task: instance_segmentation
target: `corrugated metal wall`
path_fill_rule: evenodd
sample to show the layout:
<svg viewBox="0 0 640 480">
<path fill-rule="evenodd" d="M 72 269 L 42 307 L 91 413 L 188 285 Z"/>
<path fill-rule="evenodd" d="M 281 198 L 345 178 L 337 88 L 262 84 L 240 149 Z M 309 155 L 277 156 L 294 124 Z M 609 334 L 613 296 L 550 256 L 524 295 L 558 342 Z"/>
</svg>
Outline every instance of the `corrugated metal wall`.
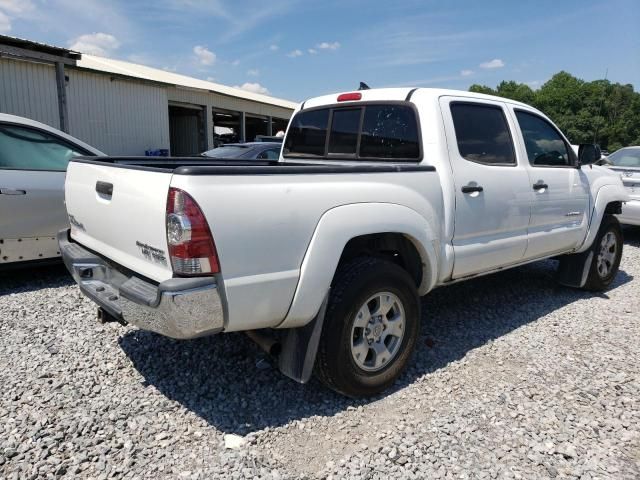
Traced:
<svg viewBox="0 0 640 480">
<path fill-rule="evenodd" d="M 168 104 L 166 88 L 131 80 L 67 68 L 66 73 L 69 78 L 67 89 L 70 134 L 92 145 L 110 155 L 144 155 L 145 149 L 169 149 L 169 129 Z"/>
<path fill-rule="evenodd" d="M 59 128 L 59 116 L 55 70 L 53 65 L 0 58 L 0 112 L 26 117 Z"/>
<path fill-rule="evenodd" d="M 209 148 L 213 145 L 212 107 L 284 119 L 289 119 L 292 113 L 290 109 L 204 91 L 198 91 L 163 85 L 70 67 L 66 67 L 69 133 L 110 155 L 143 155 L 146 149 L 170 149 L 169 114 L 169 101 L 206 107 L 205 129 Z M 60 129 L 55 69 L 52 65 L 0 58 L 0 112 L 15 114 L 40 121 Z"/>
</svg>

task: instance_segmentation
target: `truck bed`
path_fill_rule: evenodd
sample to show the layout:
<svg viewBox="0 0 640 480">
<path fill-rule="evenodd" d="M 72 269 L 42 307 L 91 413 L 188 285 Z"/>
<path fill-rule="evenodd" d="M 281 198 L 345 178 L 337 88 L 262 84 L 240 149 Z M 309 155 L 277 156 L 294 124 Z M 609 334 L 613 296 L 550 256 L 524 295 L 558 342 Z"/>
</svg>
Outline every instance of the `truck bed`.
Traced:
<svg viewBox="0 0 640 480">
<path fill-rule="evenodd" d="M 105 157 L 75 157 L 72 162 L 95 164 L 102 164 L 117 168 L 168 173 L 179 175 L 257 175 L 270 174 L 279 175 L 286 174 L 377 173 L 427 171 L 435 171 L 435 167 L 410 163 L 365 163 L 353 164 L 335 163 L 341 159 L 335 161 L 318 163 L 286 162 L 258 160 L 212 159 L 201 157 L 164 157 L 160 160 L 146 157 L 103 156 Z"/>
<path fill-rule="evenodd" d="M 173 277 L 166 236 L 166 208 L 169 189 L 176 188 L 188 193 L 202 209 L 215 242 L 221 267 L 218 280 L 229 307 L 226 331 L 277 326 L 287 315 L 300 279 L 306 254 L 313 248 L 326 249 L 337 256 L 330 261 L 337 262 L 349 232 L 369 233 L 381 228 L 399 229 L 402 215 L 411 216 L 416 225 L 428 221 L 435 225 L 437 212 L 442 211 L 442 194 L 439 177 L 432 166 L 404 163 L 299 163 L 191 158 L 98 157 L 94 158 L 75 158 L 68 166 L 65 193 L 71 228 L 71 238 L 84 247 L 154 282 L 163 282 Z M 316 313 L 323 296 L 322 287 L 315 288 L 319 297 L 304 303 L 305 310 L 295 318 L 308 320 Z M 333 270 L 328 269 L 313 273 L 314 282 L 330 282 Z M 313 239 L 321 228 L 327 229 L 321 242 L 314 247 Z M 364 205 L 369 205 L 368 218 L 358 213 Z M 416 227 L 415 236 L 426 235 L 426 228 Z M 156 257 L 150 257 L 144 252 L 157 252 Z"/>
</svg>

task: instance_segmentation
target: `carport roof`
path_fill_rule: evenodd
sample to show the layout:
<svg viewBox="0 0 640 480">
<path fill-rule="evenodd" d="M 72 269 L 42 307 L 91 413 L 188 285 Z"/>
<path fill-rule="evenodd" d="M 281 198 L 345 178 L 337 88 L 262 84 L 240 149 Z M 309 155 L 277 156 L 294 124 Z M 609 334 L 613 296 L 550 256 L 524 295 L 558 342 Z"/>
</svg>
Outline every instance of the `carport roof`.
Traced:
<svg viewBox="0 0 640 480">
<path fill-rule="evenodd" d="M 81 59 L 77 63 L 78 67 L 91 70 L 142 79 L 150 81 L 183 87 L 209 91 L 221 94 L 290 109 L 296 109 L 298 103 L 261 94 L 250 92 L 244 90 L 167 71 L 133 63 L 86 54 L 82 54 Z"/>
<path fill-rule="evenodd" d="M 63 63 L 72 64 L 81 57 L 80 53 L 72 50 L 51 45 L 22 38 L 4 35 L 0 35 L 0 52 L 11 56 L 31 58 L 48 61 L 62 61 Z"/>
</svg>

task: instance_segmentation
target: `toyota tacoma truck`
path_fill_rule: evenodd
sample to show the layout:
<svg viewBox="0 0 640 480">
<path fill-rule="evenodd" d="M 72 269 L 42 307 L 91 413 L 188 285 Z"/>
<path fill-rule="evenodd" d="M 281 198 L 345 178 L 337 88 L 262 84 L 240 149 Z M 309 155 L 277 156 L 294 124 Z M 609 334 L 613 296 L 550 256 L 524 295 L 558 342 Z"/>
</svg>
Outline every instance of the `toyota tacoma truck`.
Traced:
<svg viewBox="0 0 640 480">
<path fill-rule="evenodd" d="M 558 279 L 562 284 L 594 291 L 608 288 L 618 271 L 623 245 L 621 229 L 615 217 L 628 197 L 618 174 L 592 164 L 600 156 L 593 145 L 582 145 L 578 156 L 560 130 L 542 113 L 527 105 L 502 98 L 446 89 L 367 89 L 307 99 L 293 113 L 279 160 L 242 162 L 196 158 L 149 159 L 116 157 L 76 158 L 69 163 L 64 191 L 71 229 L 59 233 L 59 246 L 65 263 L 84 294 L 98 304 L 100 316 L 181 340 L 224 332 L 243 331 L 276 356 L 281 372 L 302 383 L 314 373 L 329 387 L 348 396 L 370 396 L 390 386 L 408 363 L 419 335 L 420 297 L 437 287 L 552 257 L 559 259 Z"/>
</svg>

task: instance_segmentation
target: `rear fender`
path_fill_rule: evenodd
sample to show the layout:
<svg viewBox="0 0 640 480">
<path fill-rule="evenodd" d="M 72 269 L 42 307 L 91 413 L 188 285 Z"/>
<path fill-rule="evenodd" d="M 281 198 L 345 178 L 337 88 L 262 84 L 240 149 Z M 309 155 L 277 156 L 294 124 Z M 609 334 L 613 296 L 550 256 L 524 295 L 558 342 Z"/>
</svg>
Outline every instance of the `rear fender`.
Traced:
<svg viewBox="0 0 640 480">
<path fill-rule="evenodd" d="M 405 235 L 415 246 L 421 258 L 423 270 L 422 282 L 418 289 L 419 294 L 423 295 L 434 286 L 437 277 L 438 253 L 438 237 L 426 219 L 414 210 L 397 204 L 381 203 L 363 203 L 342 206 L 331 209 L 322 216 L 317 225 L 302 263 L 300 277 L 290 309 L 285 319 L 277 328 L 295 328 L 306 324 L 317 314 L 330 286 L 343 251 L 347 243 L 353 238 L 363 235 L 379 233 L 399 233 Z"/>
</svg>

